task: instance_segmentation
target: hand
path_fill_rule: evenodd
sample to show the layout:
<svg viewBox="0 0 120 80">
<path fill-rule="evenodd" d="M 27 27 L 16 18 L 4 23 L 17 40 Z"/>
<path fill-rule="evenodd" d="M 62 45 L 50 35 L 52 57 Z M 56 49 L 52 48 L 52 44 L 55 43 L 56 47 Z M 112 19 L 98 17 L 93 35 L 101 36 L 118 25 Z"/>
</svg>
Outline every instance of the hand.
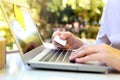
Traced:
<svg viewBox="0 0 120 80">
<path fill-rule="evenodd" d="M 53 41 L 54 46 L 57 48 L 63 48 L 72 49 L 76 49 L 83 45 L 82 41 L 79 40 L 81 39 L 79 39 L 72 34 L 73 33 L 67 32 L 65 32 L 57 31 L 53 33 L 52 38 L 53 39 L 55 39 L 53 38 L 57 35 L 58 36 L 63 40 L 67 40 L 67 42 L 65 46 L 63 46 L 53 40 Z"/>
<path fill-rule="evenodd" d="M 78 49 L 76 52 L 72 53 L 72 55 L 68 58 L 71 60 L 75 60 L 75 62 L 80 63 L 86 62 L 89 61 L 96 61 L 96 60 L 107 64 L 107 65 L 111 66 L 116 69 L 120 71 L 120 50 L 118 50 L 109 46 L 105 44 L 101 44 L 97 45 L 85 45 Z"/>
</svg>

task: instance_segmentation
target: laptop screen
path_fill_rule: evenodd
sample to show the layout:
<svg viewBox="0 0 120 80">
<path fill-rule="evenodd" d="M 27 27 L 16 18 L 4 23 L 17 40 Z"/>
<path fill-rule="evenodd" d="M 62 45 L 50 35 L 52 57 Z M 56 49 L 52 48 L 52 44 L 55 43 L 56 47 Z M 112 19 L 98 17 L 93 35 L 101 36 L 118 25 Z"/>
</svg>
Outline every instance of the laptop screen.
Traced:
<svg viewBox="0 0 120 80">
<path fill-rule="evenodd" d="M 4 3 L 4 7 L 5 9 L 5 6 L 9 7 L 11 9 L 8 11 L 4 11 L 7 13 L 10 23 L 10 24 L 12 28 L 13 34 L 16 40 L 18 45 L 19 45 L 19 47 L 24 54 L 41 45 L 42 45 L 42 41 L 36 26 L 33 21 L 30 13 L 28 8 L 27 8 L 13 4 L 11 4 L 5 5 L 6 4 L 8 4 L 4 2 L 3 5 Z M 9 12 L 11 11 L 12 13 Z"/>
</svg>

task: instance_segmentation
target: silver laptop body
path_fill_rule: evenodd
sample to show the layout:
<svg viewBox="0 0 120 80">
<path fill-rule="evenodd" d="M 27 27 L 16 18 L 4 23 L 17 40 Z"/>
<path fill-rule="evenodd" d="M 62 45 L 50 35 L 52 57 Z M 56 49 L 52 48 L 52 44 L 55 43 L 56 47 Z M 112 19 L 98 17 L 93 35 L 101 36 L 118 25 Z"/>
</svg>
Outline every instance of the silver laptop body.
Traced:
<svg viewBox="0 0 120 80">
<path fill-rule="evenodd" d="M 18 48 L 20 52 L 20 54 L 22 58 L 23 62 L 29 66 L 36 68 L 50 69 L 61 70 L 79 71 L 96 72 L 106 72 L 108 67 L 106 66 L 101 65 L 94 63 L 95 64 L 90 63 L 84 64 L 70 63 L 68 59 L 69 55 L 71 54 L 72 50 L 67 50 L 53 49 L 47 48 L 45 47 L 41 37 L 36 26 L 33 21 L 30 13 L 28 5 L 26 3 L 13 0 L 4 0 L 0 1 L 0 6 L 2 11 L 9 26 Z M 12 10 L 14 14 L 11 19 L 8 15 L 8 13 L 5 9 L 5 4 L 6 4 L 8 3 L 7 7 L 8 6 L 10 6 L 10 10 Z M 31 47 L 33 47 L 33 49 L 28 49 L 29 45 Z"/>
</svg>

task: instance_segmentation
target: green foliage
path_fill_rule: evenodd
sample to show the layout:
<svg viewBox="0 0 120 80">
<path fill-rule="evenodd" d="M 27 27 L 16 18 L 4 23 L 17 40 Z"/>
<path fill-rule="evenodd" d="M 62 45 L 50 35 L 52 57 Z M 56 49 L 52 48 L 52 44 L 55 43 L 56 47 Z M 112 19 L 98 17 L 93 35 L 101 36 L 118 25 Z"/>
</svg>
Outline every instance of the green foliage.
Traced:
<svg viewBox="0 0 120 80">
<path fill-rule="evenodd" d="M 54 13 L 58 16 L 64 16 L 63 18 L 65 18 L 65 16 L 69 21 L 69 19 L 67 18 L 72 17 L 77 16 L 75 17 L 79 16 L 82 16 L 84 19 L 89 21 L 90 19 L 91 18 L 97 15 L 100 17 L 101 16 L 104 4 L 103 4 L 102 0 L 53 0 L 51 1 L 50 1 L 47 3 L 48 11 L 52 13 Z M 69 16 L 68 15 L 67 17 L 65 15 L 67 15 L 65 14 L 69 15 L 71 12 L 73 12 L 73 15 Z M 60 12 L 58 11 L 63 11 L 64 14 L 62 15 L 60 15 Z M 71 9 L 67 7 L 70 6 L 71 8 Z M 67 12 L 68 9 L 69 12 Z M 85 15 L 86 13 L 86 17 Z M 86 19 L 87 18 L 89 19 Z"/>
</svg>

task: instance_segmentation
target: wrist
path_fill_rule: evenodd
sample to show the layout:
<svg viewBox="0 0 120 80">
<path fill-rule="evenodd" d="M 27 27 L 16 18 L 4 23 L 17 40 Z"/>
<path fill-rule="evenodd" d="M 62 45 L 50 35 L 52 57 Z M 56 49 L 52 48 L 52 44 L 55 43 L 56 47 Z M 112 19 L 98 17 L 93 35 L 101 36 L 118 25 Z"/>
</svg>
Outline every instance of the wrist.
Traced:
<svg viewBox="0 0 120 80">
<path fill-rule="evenodd" d="M 74 41 L 73 49 L 77 49 L 84 45 L 84 44 L 80 39 L 76 37 L 76 39 Z"/>
</svg>

